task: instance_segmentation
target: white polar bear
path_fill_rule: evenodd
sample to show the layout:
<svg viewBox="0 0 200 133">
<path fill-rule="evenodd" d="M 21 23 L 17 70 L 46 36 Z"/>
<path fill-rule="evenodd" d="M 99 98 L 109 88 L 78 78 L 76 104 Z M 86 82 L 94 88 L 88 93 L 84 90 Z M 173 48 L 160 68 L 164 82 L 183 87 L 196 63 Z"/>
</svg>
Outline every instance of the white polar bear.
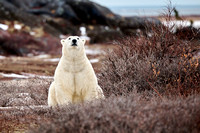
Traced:
<svg viewBox="0 0 200 133">
<path fill-rule="evenodd" d="M 66 39 L 62 39 L 61 41 L 62 47 L 62 56 L 55 71 L 54 78 L 54 80 L 50 86 L 48 96 L 48 105 L 51 106 L 62 105 L 66 105 L 70 103 L 81 103 L 81 102 L 93 100 L 93 99 L 104 98 L 103 92 L 99 85 L 98 84 L 96 76 L 91 64 L 88 59 L 85 53 L 85 47 L 84 49 L 85 40 L 82 39 L 77 36 L 71 36 Z"/>
</svg>

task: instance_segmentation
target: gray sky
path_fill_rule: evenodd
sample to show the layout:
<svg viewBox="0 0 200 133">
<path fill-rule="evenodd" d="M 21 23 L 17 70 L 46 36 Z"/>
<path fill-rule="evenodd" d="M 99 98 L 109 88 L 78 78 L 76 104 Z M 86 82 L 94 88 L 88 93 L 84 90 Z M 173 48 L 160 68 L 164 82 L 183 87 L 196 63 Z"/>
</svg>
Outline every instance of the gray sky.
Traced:
<svg viewBox="0 0 200 133">
<path fill-rule="evenodd" d="M 166 6 L 169 2 L 169 0 L 90 0 L 93 1 L 105 6 Z M 171 1 L 174 6 L 181 5 L 199 5 L 200 7 L 200 0 L 171 0 Z"/>
</svg>

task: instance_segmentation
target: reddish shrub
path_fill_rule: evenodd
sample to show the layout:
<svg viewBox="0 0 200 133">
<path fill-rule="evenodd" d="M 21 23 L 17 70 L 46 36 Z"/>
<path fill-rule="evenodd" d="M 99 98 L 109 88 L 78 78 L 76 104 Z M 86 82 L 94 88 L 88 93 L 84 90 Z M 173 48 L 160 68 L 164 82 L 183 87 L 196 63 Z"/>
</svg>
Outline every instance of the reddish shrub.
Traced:
<svg viewBox="0 0 200 133">
<path fill-rule="evenodd" d="M 138 91 L 147 90 L 151 90 L 155 92 L 159 95 L 162 94 L 179 95 L 188 95 L 193 93 L 200 92 L 200 67 L 198 63 L 200 59 L 198 58 L 194 58 L 191 48 L 192 43 L 191 42 L 178 39 L 171 31 L 171 28 L 166 27 L 162 25 L 152 25 L 151 29 L 147 29 L 147 35 L 141 35 L 138 37 L 126 37 L 119 41 L 115 42 L 119 47 L 113 51 L 109 53 L 107 58 L 103 64 L 103 67 L 99 77 L 100 84 L 104 90 L 107 96 L 112 94 L 119 95 L 124 95 L 129 94 L 132 90 L 137 89 Z"/>
<path fill-rule="evenodd" d="M 189 97 L 185 99 L 167 100 L 160 101 L 156 98 L 154 98 L 149 101 L 145 99 L 138 95 L 134 95 L 126 97 L 110 97 L 104 101 L 94 102 L 89 104 L 85 104 L 81 106 L 75 105 L 57 109 L 56 109 L 44 115 L 50 119 L 50 121 L 46 123 L 40 122 L 40 125 L 38 129 L 32 129 L 31 133 L 32 132 L 39 133 L 60 133 L 71 132 L 75 133 L 86 132 L 143 132 L 198 132 L 200 129 L 199 123 L 200 121 L 200 110 L 199 106 L 200 102 L 200 97 Z"/>
</svg>

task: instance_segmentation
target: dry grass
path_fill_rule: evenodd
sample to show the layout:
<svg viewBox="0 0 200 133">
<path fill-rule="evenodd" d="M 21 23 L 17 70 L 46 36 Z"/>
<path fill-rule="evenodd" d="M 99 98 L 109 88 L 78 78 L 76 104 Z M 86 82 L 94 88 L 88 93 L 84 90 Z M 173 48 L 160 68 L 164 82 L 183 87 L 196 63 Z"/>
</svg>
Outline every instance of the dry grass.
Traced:
<svg viewBox="0 0 200 133">
<path fill-rule="evenodd" d="M 6 57 L 5 59 L 1 59 L 0 68 L 0 72 L 7 73 L 19 73 L 17 74 L 24 73 L 28 73 L 40 75 L 53 76 L 54 72 L 58 62 L 45 61 L 45 59 L 34 57 Z M 56 57 L 59 58 L 60 56 Z"/>
<path fill-rule="evenodd" d="M 52 80 L 53 79 L 40 79 L 35 78 L 35 79 L 18 80 L 6 81 L 1 81 L 0 84 L 1 89 L 0 90 L 0 107 L 20 106 L 41 105 L 47 105 L 47 100 L 48 88 Z"/>
</svg>

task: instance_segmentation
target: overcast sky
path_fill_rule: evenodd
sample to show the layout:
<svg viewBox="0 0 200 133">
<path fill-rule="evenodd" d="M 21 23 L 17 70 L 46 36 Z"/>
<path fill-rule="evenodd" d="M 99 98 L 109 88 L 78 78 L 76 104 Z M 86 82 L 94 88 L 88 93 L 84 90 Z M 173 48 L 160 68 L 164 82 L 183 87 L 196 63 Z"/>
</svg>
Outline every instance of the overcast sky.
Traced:
<svg viewBox="0 0 200 133">
<path fill-rule="evenodd" d="M 93 1 L 105 6 L 166 6 L 169 2 L 169 0 L 90 0 Z M 174 6 L 181 5 L 196 5 L 200 6 L 200 0 L 171 0 L 171 1 Z"/>
</svg>

